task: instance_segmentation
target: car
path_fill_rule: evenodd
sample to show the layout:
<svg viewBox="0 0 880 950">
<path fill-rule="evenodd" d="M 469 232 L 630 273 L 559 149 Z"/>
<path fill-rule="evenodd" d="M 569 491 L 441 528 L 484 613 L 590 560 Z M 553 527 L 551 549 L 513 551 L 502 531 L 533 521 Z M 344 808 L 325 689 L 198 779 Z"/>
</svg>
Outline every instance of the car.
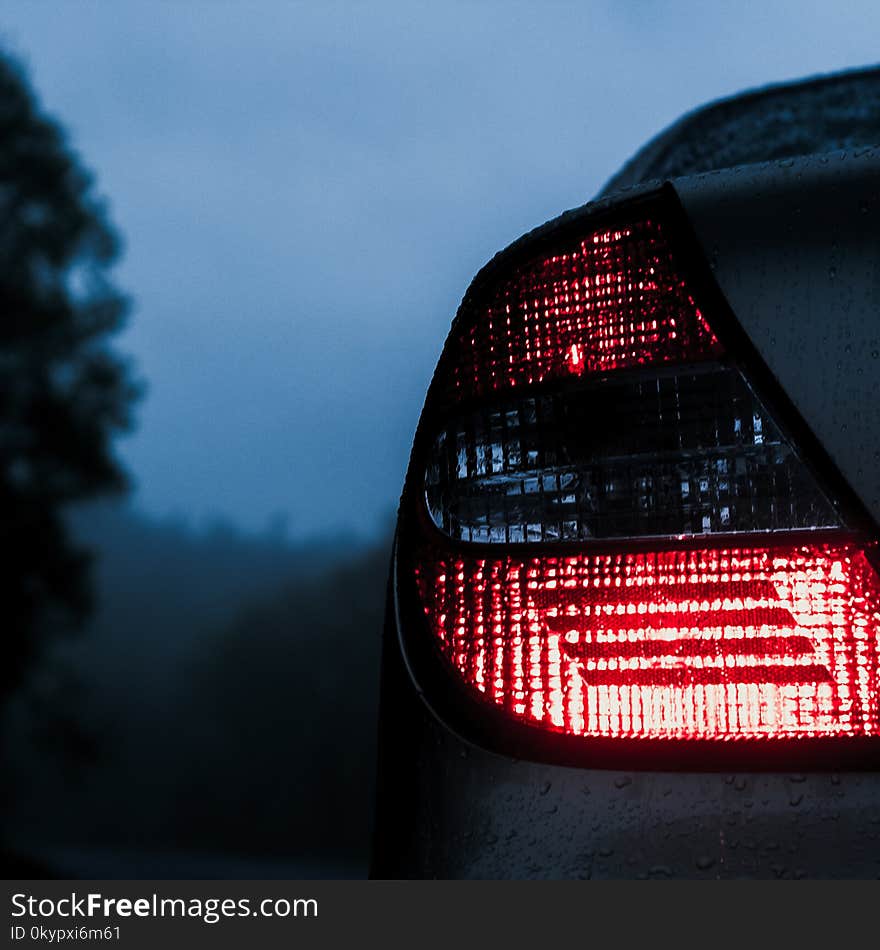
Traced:
<svg viewBox="0 0 880 950">
<path fill-rule="evenodd" d="M 380 878 L 874 878 L 880 875 L 880 530 L 880 68 L 773 86 L 708 105 L 681 119 L 638 152 L 593 201 L 529 232 L 493 258 L 476 276 L 455 316 L 421 413 L 400 504 L 389 583 L 381 678 L 376 819 L 371 875 Z"/>
</svg>

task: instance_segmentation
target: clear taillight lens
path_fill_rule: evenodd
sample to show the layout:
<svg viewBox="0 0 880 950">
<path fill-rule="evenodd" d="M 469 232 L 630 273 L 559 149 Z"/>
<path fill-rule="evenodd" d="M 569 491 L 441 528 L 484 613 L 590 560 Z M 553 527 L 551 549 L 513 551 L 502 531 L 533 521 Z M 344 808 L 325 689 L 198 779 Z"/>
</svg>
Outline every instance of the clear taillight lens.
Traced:
<svg viewBox="0 0 880 950">
<path fill-rule="evenodd" d="M 843 522 L 832 500 L 749 378 L 749 369 L 716 332 L 711 308 L 697 302 L 657 216 L 619 226 L 596 230 L 523 262 L 470 294 L 450 335 L 429 398 L 433 410 L 410 476 L 411 496 L 424 513 L 408 536 L 408 567 L 437 655 L 475 700 L 500 708 L 508 719 L 572 737 L 710 740 L 875 736 L 879 734 L 880 582 L 862 540 Z"/>
<path fill-rule="evenodd" d="M 838 515 L 738 370 L 705 363 L 699 370 L 606 377 L 570 391 L 499 400 L 462 415 L 453 415 L 435 438 L 426 469 L 425 488 L 428 508 L 436 526 L 458 541 L 519 543 L 782 530 L 839 526 Z"/>
</svg>

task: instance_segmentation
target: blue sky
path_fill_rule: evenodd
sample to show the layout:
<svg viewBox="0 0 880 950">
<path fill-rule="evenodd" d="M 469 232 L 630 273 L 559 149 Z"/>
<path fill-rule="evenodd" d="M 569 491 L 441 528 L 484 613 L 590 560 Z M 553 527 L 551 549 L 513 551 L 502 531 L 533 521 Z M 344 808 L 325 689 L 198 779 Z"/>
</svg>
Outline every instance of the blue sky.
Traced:
<svg viewBox="0 0 880 950">
<path fill-rule="evenodd" d="M 176 2 L 6 0 L 0 15 L 0 39 L 26 62 L 46 109 L 61 118 L 108 200 L 127 247 L 117 279 L 136 301 L 130 325 L 119 340 L 149 385 L 136 432 L 119 445 L 136 483 L 135 503 L 152 514 L 182 514 L 197 523 L 220 516 L 252 531 L 283 514 L 293 538 L 342 528 L 369 535 L 394 508 L 424 393 L 453 313 L 472 275 L 488 258 L 522 232 L 590 198 L 635 149 L 687 109 L 746 87 L 875 62 L 880 14 L 873 3 L 537 3 Z"/>
</svg>

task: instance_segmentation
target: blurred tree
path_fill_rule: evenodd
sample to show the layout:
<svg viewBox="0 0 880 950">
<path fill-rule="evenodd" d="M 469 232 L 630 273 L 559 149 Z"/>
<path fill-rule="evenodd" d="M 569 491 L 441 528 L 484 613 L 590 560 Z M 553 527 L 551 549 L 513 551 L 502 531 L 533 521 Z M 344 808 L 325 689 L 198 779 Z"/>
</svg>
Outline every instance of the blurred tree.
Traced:
<svg viewBox="0 0 880 950">
<path fill-rule="evenodd" d="M 7 565 L 0 575 L 2 618 L 0 625 L 0 710 L 48 634 L 85 617 L 90 606 L 89 557 L 71 541 L 63 517 L 65 505 L 124 487 L 124 477 L 111 451 L 112 434 L 128 425 L 130 404 L 136 392 L 125 363 L 107 347 L 107 335 L 119 328 L 128 306 L 106 274 L 118 251 L 117 238 L 107 222 L 105 209 L 93 193 L 91 176 L 81 166 L 58 124 L 42 113 L 21 66 L 0 52 L 0 541 Z"/>
</svg>

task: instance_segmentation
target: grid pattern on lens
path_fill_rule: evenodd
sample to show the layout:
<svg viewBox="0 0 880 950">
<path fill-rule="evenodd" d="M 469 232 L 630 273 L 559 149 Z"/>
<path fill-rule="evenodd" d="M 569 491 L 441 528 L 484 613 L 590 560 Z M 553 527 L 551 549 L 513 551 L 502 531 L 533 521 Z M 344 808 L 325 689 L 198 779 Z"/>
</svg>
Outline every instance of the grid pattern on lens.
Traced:
<svg viewBox="0 0 880 950">
<path fill-rule="evenodd" d="M 476 696 L 494 703 L 514 717 L 556 732 L 585 736 L 702 739 L 878 735 L 878 660 L 880 656 L 880 583 L 863 552 L 853 545 L 821 545 L 770 549 L 687 550 L 566 557 L 480 559 L 442 556 L 428 550 L 415 573 L 424 609 L 441 652 Z"/>
<path fill-rule="evenodd" d="M 619 228 L 601 230 L 574 241 L 554 254 L 531 262 L 497 285 L 486 303 L 479 305 L 461 321 L 462 329 L 449 345 L 449 393 L 462 398 L 539 382 L 642 365 L 701 360 L 719 355 L 721 346 L 687 290 L 659 223 L 646 220 Z"/>
<path fill-rule="evenodd" d="M 435 524 L 456 540 L 507 543 L 573 541 L 597 538 L 690 535 L 828 527 L 840 524 L 834 509 L 737 370 L 706 365 L 701 371 L 674 372 L 643 378 L 610 378 L 570 392 L 513 398 L 451 420 L 435 440 L 426 472 L 426 501 Z"/>
</svg>

